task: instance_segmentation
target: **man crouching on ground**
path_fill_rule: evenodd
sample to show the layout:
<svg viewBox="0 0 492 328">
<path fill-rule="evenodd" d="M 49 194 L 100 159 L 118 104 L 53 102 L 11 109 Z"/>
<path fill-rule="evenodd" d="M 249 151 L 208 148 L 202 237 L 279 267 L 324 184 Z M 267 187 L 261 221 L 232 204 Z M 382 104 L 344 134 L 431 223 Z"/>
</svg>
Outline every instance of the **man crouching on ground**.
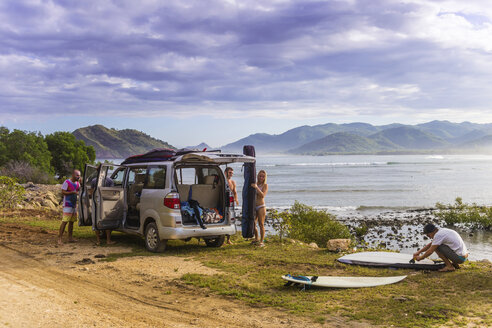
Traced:
<svg viewBox="0 0 492 328">
<path fill-rule="evenodd" d="M 73 242 L 74 240 L 72 236 L 73 232 L 73 225 L 77 218 L 77 195 L 80 188 L 79 180 L 81 174 L 79 170 L 74 170 L 70 179 L 68 179 L 64 182 L 62 186 L 63 202 L 63 213 L 62 222 L 59 231 L 58 242 L 59 246 L 63 244 L 62 238 L 65 228 L 68 222 L 68 242 Z"/>
<path fill-rule="evenodd" d="M 455 269 L 459 269 L 459 265 L 467 260 L 468 254 L 467 248 L 459 234 L 455 231 L 450 229 L 444 228 L 439 229 L 431 223 L 425 225 L 423 233 L 433 241 L 413 254 L 413 259 L 419 261 L 428 257 L 434 252 L 444 261 L 445 267 L 439 270 L 440 272 L 454 271 Z M 424 254 L 420 256 L 424 251 Z"/>
</svg>

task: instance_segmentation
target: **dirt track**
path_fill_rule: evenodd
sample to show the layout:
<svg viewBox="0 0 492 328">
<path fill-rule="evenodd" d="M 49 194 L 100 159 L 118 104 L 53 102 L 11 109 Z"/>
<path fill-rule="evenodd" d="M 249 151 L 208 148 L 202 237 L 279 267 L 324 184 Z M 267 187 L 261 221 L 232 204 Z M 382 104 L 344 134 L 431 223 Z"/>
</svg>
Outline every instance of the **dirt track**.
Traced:
<svg viewBox="0 0 492 328">
<path fill-rule="evenodd" d="M 139 257 L 121 258 L 114 262 L 101 262 L 95 257 L 111 253 L 129 251 L 123 247 L 97 247 L 87 240 L 57 247 L 55 234 L 39 228 L 6 224 L 0 224 L 0 325 L 14 327 L 107 327 L 111 326 L 130 327 L 317 327 L 314 323 L 275 309 L 252 307 L 238 301 L 210 294 L 204 289 L 193 289 L 180 282 L 179 277 L 185 273 L 214 274 L 215 270 L 205 267 L 194 260 L 171 256 L 159 257 Z M 333 319 L 327 326 L 344 327 L 344 322 Z M 85 258 L 95 262 L 84 264 L 75 263 Z"/>
</svg>

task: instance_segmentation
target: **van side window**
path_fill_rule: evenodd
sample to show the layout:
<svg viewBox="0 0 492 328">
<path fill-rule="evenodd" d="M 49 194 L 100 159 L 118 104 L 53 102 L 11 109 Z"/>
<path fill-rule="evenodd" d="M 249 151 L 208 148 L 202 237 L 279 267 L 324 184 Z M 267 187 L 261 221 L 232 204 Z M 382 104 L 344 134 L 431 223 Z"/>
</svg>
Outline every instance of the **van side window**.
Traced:
<svg viewBox="0 0 492 328">
<path fill-rule="evenodd" d="M 113 185 L 116 186 L 122 186 L 125 172 L 125 168 L 119 168 L 114 172 L 112 173 L 111 178 L 113 181 Z M 109 181 L 105 180 L 104 185 L 106 187 L 110 186 L 111 185 L 107 185 Z"/>
<path fill-rule="evenodd" d="M 148 170 L 148 176 L 146 180 L 146 182 L 144 186 L 145 189 L 163 189 L 165 188 L 166 176 L 166 167 L 150 167 Z"/>
</svg>

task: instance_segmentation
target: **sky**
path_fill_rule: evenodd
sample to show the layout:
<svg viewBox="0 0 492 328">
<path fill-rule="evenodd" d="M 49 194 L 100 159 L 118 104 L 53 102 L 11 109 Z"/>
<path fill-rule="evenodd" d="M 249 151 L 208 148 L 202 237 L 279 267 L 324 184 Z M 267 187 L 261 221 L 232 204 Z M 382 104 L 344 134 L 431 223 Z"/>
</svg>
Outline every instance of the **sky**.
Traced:
<svg viewBox="0 0 492 328">
<path fill-rule="evenodd" d="M 182 1 L 86 0 L 82 1 L 2 0 L 0 4 L 0 124 L 9 128 L 40 132 L 71 131 L 84 126 L 99 124 L 118 129 L 134 128 L 179 147 L 205 142 L 213 146 L 221 146 L 253 133 L 278 134 L 297 126 L 330 123 L 366 122 L 376 125 L 394 123 L 416 124 L 433 120 L 468 121 L 479 123 L 492 123 L 492 6 L 486 0 L 348 0 L 332 1 L 234 0 Z"/>
</svg>

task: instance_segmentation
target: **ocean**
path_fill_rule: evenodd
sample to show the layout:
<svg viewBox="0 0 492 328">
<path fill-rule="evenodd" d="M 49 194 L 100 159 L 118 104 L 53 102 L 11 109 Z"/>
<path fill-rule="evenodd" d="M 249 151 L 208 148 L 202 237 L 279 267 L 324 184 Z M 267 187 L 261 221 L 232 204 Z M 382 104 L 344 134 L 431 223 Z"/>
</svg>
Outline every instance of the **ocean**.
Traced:
<svg viewBox="0 0 492 328">
<path fill-rule="evenodd" d="M 308 205 L 333 211 L 374 210 L 419 208 L 432 207 L 438 202 L 447 203 L 454 202 L 456 197 L 462 197 L 465 202 L 474 202 L 478 204 L 488 205 L 492 204 L 492 156 L 434 155 L 396 155 L 392 156 L 360 155 L 308 156 L 260 156 L 257 160 L 257 170 L 262 169 L 267 170 L 269 187 L 268 204 L 273 207 L 288 208 L 297 200 Z M 241 166 L 235 165 L 236 182 L 241 186 Z"/>
</svg>

